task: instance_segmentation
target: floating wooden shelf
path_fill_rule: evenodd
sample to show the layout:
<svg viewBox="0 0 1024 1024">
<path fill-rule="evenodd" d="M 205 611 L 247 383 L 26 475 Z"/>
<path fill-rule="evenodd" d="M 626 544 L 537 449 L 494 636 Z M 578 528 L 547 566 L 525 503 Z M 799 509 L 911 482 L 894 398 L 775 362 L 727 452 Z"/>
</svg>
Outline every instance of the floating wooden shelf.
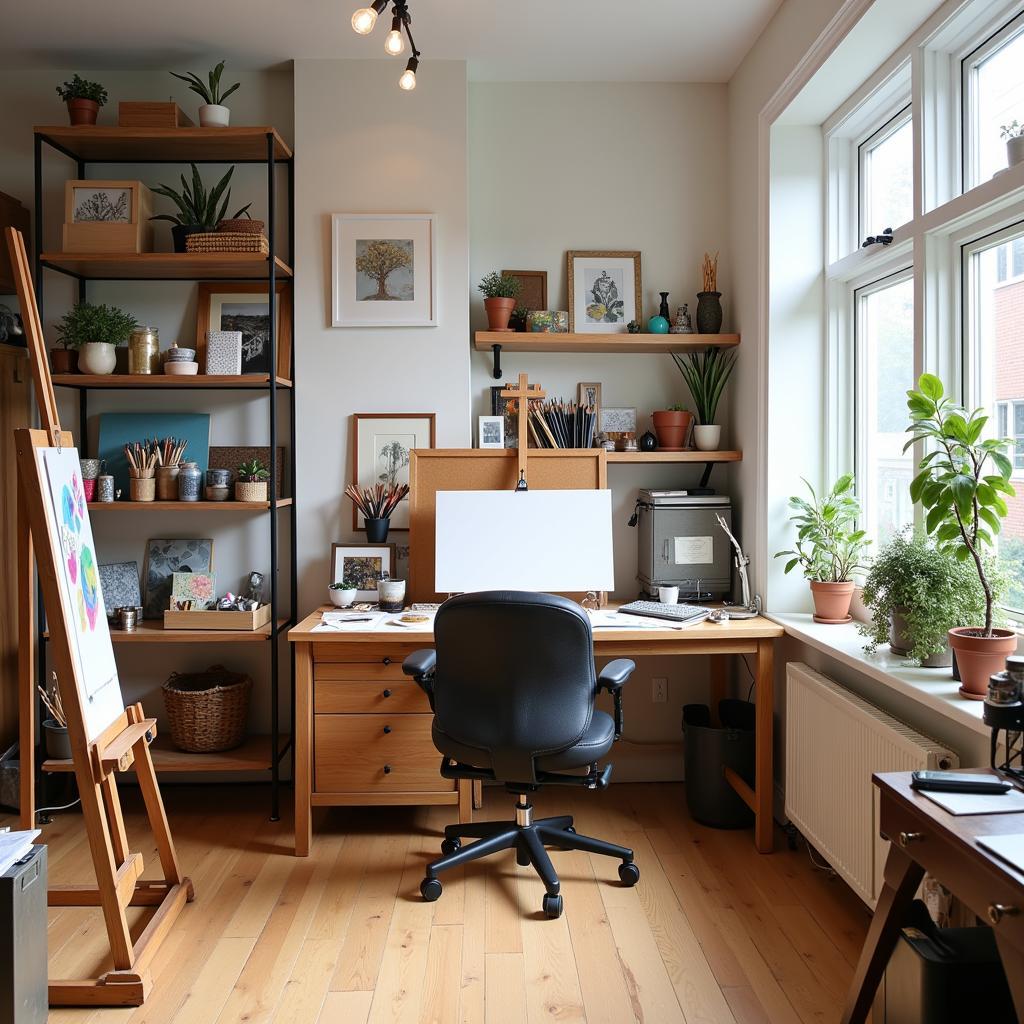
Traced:
<svg viewBox="0 0 1024 1024">
<path fill-rule="evenodd" d="M 75 373 L 53 375 L 52 380 L 55 386 L 83 389 L 206 389 L 268 389 L 270 379 L 268 374 L 224 375 L 212 375 L 178 376 L 159 374 L 146 375 L 128 374 L 95 375 Z M 292 388 L 292 380 L 277 376 L 276 381 L 279 388 Z"/>
<path fill-rule="evenodd" d="M 537 333 L 477 331 L 474 338 L 474 347 L 479 351 L 487 351 L 499 344 L 504 352 L 666 353 L 679 352 L 711 346 L 730 347 L 740 344 L 740 334 L 721 334 L 709 335 L 695 334 L 681 335 L 578 333 Z"/>
<path fill-rule="evenodd" d="M 150 512 L 163 511 L 186 512 L 255 512 L 268 510 L 271 502 L 247 502 L 231 500 L 221 502 L 204 500 L 193 502 L 174 500 L 143 502 L 135 501 L 89 502 L 88 507 L 91 512 Z M 279 498 L 274 504 L 279 508 L 292 506 L 293 498 Z"/>
<path fill-rule="evenodd" d="M 612 463 L 636 463 L 640 464 L 661 463 L 683 463 L 704 464 L 742 461 L 742 451 L 687 451 L 677 452 L 607 452 L 607 462 Z"/>
<path fill-rule="evenodd" d="M 268 156 L 267 135 L 272 135 L 274 140 L 274 157 L 276 161 L 292 160 L 292 151 L 273 127 L 255 126 L 217 128 L 141 128 L 106 126 L 63 126 L 36 126 L 33 131 L 73 158 L 88 162 L 265 162 Z"/>
<path fill-rule="evenodd" d="M 158 735 L 150 747 L 154 766 L 158 772 L 235 772 L 269 770 L 271 766 L 271 739 L 270 735 L 249 737 L 238 747 L 227 751 L 212 753 L 187 753 L 174 747 L 169 736 Z M 73 772 L 72 760 L 45 760 L 41 770 L 48 772 Z M 284 750 L 289 738 L 283 735 L 279 739 L 279 749 Z"/>
<path fill-rule="evenodd" d="M 209 643 L 261 643 L 269 639 L 271 635 L 269 624 L 253 631 L 223 630 L 164 630 L 163 620 L 143 620 L 134 631 L 128 632 L 110 628 L 111 641 L 115 644 L 174 644 L 190 642 Z M 277 633 L 288 627 L 288 619 L 278 619 Z M 48 640 L 50 635 L 46 631 L 43 636 Z"/>
<path fill-rule="evenodd" d="M 267 279 L 269 275 L 269 258 L 257 253 L 147 253 L 131 254 L 51 252 L 40 254 L 42 266 L 84 279 L 109 280 L 236 280 Z M 275 258 L 276 273 L 279 278 L 291 278 L 292 270 L 281 258 Z"/>
</svg>

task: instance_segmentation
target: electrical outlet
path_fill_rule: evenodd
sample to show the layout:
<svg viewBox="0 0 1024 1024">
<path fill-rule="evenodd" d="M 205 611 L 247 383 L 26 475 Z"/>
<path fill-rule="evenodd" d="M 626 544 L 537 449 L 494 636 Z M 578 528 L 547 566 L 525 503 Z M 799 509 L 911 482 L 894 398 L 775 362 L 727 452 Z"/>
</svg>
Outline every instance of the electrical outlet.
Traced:
<svg viewBox="0 0 1024 1024">
<path fill-rule="evenodd" d="M 652 702 L 657 703 L 667 703 L 667 678 L 656 677 L 652 679 Z"/>
</svg>

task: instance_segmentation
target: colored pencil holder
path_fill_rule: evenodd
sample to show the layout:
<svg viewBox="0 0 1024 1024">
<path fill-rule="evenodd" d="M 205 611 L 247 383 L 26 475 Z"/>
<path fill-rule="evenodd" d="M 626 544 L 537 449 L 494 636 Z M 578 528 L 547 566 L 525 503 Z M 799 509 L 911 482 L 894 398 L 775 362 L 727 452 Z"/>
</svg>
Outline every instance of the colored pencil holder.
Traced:
<svg viewBox="0 0 1024 1024">
<path fill-rule="evenodd" d="M 154 477 L 138 478 L 132 477 L 129 482 L 130 484 L 130 500 L 140 502 L 151 502 L 155 500 L 156 488 L 156 481 Z"/>
<path fill-rule="evenodd" d="M 162 501 L 172 501 L 178 499 L 178 477 L 180 470 L 180 465 L 162 466 L 156 469 L 156 499 Z"/>
<path fill-rule="evenodd" d="M 390 525 L 390 518 L 365 518 L 365 526 L 368 543 L 383 543 L 387 537 Z"/>
</svg>

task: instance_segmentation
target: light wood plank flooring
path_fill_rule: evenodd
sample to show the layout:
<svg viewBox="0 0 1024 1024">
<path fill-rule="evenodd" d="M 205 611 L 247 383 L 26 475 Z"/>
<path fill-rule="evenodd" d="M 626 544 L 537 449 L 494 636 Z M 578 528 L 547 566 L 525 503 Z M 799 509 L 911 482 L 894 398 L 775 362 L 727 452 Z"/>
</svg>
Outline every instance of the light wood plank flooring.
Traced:
<svg viewBox="0 0 1024 1024">
<path fill-rule="evenodd" d="M 868 912 L 843 884 L 812 870 L 805 851 L 791 852 L 779 835 L 779 853 L 763 857 L 754 851 L 749 832 L 720 832 L 694 824 L 686 815 L 683 789 L 676 785 L 620 785 L 601 793 L 556 789 L 536 795 L 537 814 L 574 813 L 578 830 L 633 846 L 643 877 L 634 890 L 618 885 L 615 861 L 578 853 L 552 853 L 562 881 L 566 913 L 554 922 L 540 914 L 543 888 L 531 869 L 518 867 L 511 852 L 446 876 L 440 902 L 422 903 L 417 887 L 453 809 L 339 809 L 320 815 L 311 858 L 291 858 L 288 824 L 267 821 L 268 795 L 262 787 L 167 787 L 165 796 L 182 863 L 195 882 L 198 899 L 186 909 L 156 966 L 153 995 L 141 1009 L 53 1010 L 52 1024 L 232 1024 L 346 1024 L 420 1022 L 441 1024 L 568 1023 L 835 1022 L 868 924 Z M 51 976 L 85 976 L 97 972 L 104 939 L 99 911 L 63 909 L 49 912 Z M 46 828 L 52 882 L 86 882 L 92 875 L 80 817 L 65 812 Z M 139 802 L 127 791 L 128 832 L 154 868 L 153 842 L 140 829 Z M 489 789 L 482 817 L 510 818 L 512 797 Z"/>
</svg>

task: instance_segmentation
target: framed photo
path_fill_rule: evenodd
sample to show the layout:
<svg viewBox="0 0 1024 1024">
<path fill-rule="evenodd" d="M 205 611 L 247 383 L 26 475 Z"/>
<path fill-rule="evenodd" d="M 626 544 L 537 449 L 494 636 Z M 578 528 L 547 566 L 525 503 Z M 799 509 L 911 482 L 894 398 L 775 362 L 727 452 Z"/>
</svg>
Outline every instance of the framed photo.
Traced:
<svg viewBox="0 0 1024 1024">
<path fill-rule="evenodd" d="M 213 539 L 186 538 L 182 539 L 151 539 L 147 541 L 145 562 L 143 575 L 144 583 L 143 605 L 145 618 L 162 618 L 163 612 L 170 608 L 174 573 L 186 572 L 210 574 L 212 570 L 213 560 Z"/>
<path fill-rule="evenodd" d="M 346 577 L 358 583 L 356 601 L 377 601 L 377 581 L 384 572 L 393 577 L 397 565 L 396 544 L 344 544 L 334 543 L 332 547 L 330 583 L 341 581 Z"/>
<path fill-rule="evenodd" d="M 569 331 L 584 333 L 625 333 L 628 322 L 641 317 L 642 307 L 641 256 L 640 251 L 568 251 L 567 256 L 567 271 L 569 310 Z"/>
<path fill-rule="evenodd" d="M 332 325 L 336 327 L 420 327 L 437 325 L 436 217 L 431 214 L 333 214 L 332 219 Z"/>
<path fill-rule="evenodd" d="M 360 488 L 368 488 L 380 483 L 389 486 L 409 483 L 410 452 L 417 448 L 433 448 L 435 444 L 435 413 L 357 413 L 352 415 L 353 470 L 353 483 Z M 409 507 L 407 496 L 392 513 L 390 529 L 395 530 L 407 530 L 409 525 Z M 353 505 L 353 529 L 362 529 L 366 521 Z"/>
<path fill-rule="evenodd" d="M 491 415 L 501 417 L 504 423 L 504 448 L 518 449 L 518 428 L 514 402 L 500 394 L 506 389 L 506 385 L 497 385 L 490 388 L 491 398 Z"/>
<path fill-rule="evenodd" d="M 63 247 L 66 252 L 139 253 L 152 250 L 153 226 L 150 217 L 152 213 L 152 192 L 139 180 L 90 180 L 78 179 L 65 182 L 65 214 L 63 232 Z"/>
<path fill-rule="evenodd" d="M 577 386 L 577 403 L 582 406 L 588 406 L 593 408 L 595 413 L 595 423 L 601 424 L 601 402 L 602 386 L 600 382 L 580 382 Z"/>
<path fill-rule="evenodd" d="M 600 431 L 607 434 L 636 433 L 636 408 L 603 408 L 599 416 L 598 421 Z"/>
<path fill-rule="evenodd" d="M 482 449 L 503 449 L 505 445 L 505 417 L 502 415 L 478 416 L 478 447 Z"/>
<path fill-rule="evenodd" d="M 214 607 L 217 598 L 216 575 L 211 573 L 191 572 L 173 572 L 172 577 L 171 604 L 169 610 L 178 611 L 208 610 Z"/>
<path fill-rule="evenodd" d="M 521 289 L 517 299 L 517 308 L 533 311 L 537 310 L 542 311 L 547 310 L 547 271 L 515 270 L 502 270 L 500 274 L 515 278 L 520 281 Z"/>
<path fill-rule="evenodd" d="M 206 367 L 207 331 L 224 332 L 239 331 L 242 335 L 241 374 L 267 374 L 271 373 L 269 343 L 270 313 L 267 284 L 259 281 L 201 282 L 199 286 L 196 333 L 197 359 L 202 367 Z M 277 326 L 276 330 L 277 376 L 290 379 L 292 347 L 291 324 L 292 297 L 290 282 L 278 281 L 276 287 Z"/>
</svg>

